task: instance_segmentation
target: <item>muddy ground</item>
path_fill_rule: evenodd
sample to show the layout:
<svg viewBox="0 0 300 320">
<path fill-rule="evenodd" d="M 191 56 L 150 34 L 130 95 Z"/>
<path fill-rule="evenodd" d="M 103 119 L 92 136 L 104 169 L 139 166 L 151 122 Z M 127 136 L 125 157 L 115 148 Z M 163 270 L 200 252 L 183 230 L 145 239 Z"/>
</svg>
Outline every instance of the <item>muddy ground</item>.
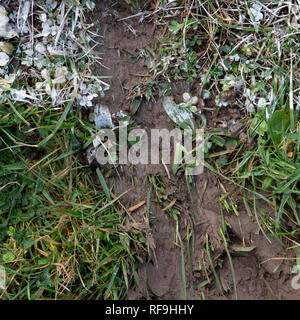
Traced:
<svg viewBox="0 0 300 320">
<path fill-rule="evenodd" d="M 204 293 L 205 299 L 234 299 L 233 279 L 231 266 L 218 230 L 223 224 L 219 199 L 224 193 L 219 187 L 220 181 L 227 191 L 236 195 L 236 203 L 239 214 L 225 212 L 224 217 L 230 237 L 229 246 L 235 273 L 238 299 L 299 299 L 299 292 L 292 288 L 289 262 L 287 253 L 283 251 L 280 243 L 275 237 L 266 239 L 259 229 L 254 217 L 249 216 L 241 199 L 244 192 L 223 181 L 207 170 L 201 175 L 195 177 L 192 193 L 193 205 L 187 187 L 184 174 L 173 175 L 170 166 L 156 165 L 139 165 L 135 166 L 121 166 L 117 168 L 120 178 L 114 169 L 105 175 L 117 196 L 128 189 L 132 189 L 122 197 L 122 202 L 127 208 L 142 201 L 146 201 L 149 188 L 148 175 L 158 175 L 167 192 L 165 195 L 159 195 L 152 188 L 148 218 L 145 205 L 132 212 L 128 220 L 127 229 L 134 228 L 145 230 L 150 253 L 144 256 L 138 272 L 138 287 L 130 289 L 128 293 L 128 299 L 184 299 L 181 249 L 180 240 L 175 236 L 176 221 L 164 208 L 164 204 L 169 203 L 176 198 L 176 206 L 180 212 L 178 216 L 178 230 L 183 243 L 183 249 L 187 294 L 188 299 L 202 299 Z M 105 97 L 100 99 L 101 104 L 107 105 L 112 113 L 121 110 L 130 111 L 128 96 L 133 86 L 144 80 L 132 74 L 142 74 L 148 72 L 142 60 L 132 64 L 131 58 L 139 53 L 140 49 L 153 47 L 164 30 L 158 27 L 154 28 L 154 21 L 145 21 L 139 24 L 139 17 L 118 21 L 135 13 L 122 1 L 109 1 L 98 1 L 94 18 L 99 21 L 103 32 L 103 44 L 98 48 L 102 53 L 103 63 L 108 69 L 101 69 L 101 74 L 112 78 L 106 80 L 111 86 Z M 132 116 L 137 125 L 148 130 L 152 128 L 173 128 L 162 106 L 161 100 L 156 97 L 156 101 L 143 102 L 136 114 Z M 210 126 L 217 126 L 220 121 L 245 116 L 233 106 L 217 110 L 212 104 L 206 114 Z M 210 244 L 215 249 L 210 251 L 214 267 L 218 275 L 224 295 L 221 295 L 216 279 L 211 270 L 206 248 L 206 233 Z M 193 90 L 189 83 L 182 82 L 172 84 L 173 95 L 177 100 L 187 88 Z M 273 210 L 263 202 L 257 201 L 258 214 L 268 213 L 273 215 Z M 238 253 L 234 248 L 243 246 L 256 248 L 247 253 Z M 199 290 L 198 286 L 209 277 L 210 282 Z M 192 232 L 193 236 L 187 241 L 187 236 Z"/>
</svg>

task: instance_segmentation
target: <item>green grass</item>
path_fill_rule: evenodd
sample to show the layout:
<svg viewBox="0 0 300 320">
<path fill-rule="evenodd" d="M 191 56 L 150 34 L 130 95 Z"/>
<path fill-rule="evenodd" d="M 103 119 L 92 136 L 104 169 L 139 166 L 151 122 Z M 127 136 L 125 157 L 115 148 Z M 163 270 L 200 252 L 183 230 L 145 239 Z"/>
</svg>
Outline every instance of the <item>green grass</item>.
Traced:
<svg viewBox="0 0 300 320">
<path fill-rule="evenodd" d="M 107 298 L 122 299 L 126 298 L 126 289 L 133 280 L 133 272 L 136 268 L 137 257 L 131 246 L 135 241 L 140 245 L 132 236 L 122 230 L 122 213 L 118 203 L 122 198 L 115 201 L 107 188 L 100 189 L 101 182 L 103 188 L 103 180 L 97 181 L 100 186 L 95 186 L 95 178 L 91 169 L 80 160 L 84 137 L 89 137 L 88 124 L 71 108 L 69 114 L 58 129 L 53 125 L 48 125 L 50 131 L 56 130 L 55 135 L 45 143 L 43 148 L 37 147 L 40 141 L 44 141 L 39 127 L 32 131 L 36 137 L 29 133 L 27 125 L 3 104 L 0 108 L 1 125 L 0 132 L 0 172 L 1 182 L 0 205 L 1 229 L 0 264 L 5 266 L 8 275 L 7 288 L 0 296 L 4 299 L 100 299 Z M 19 106 L 14 106 L 28 123 L 36 123 L 39 113 L 39 109 L 27 110 Z M 54 114 L 49 110 L 52 121 L 62 118 L 61 111 Z M 50 122 L 44 120 L 44 126 Z M 47 119 L 47 111 L 43 118 Z"/>
</svg>

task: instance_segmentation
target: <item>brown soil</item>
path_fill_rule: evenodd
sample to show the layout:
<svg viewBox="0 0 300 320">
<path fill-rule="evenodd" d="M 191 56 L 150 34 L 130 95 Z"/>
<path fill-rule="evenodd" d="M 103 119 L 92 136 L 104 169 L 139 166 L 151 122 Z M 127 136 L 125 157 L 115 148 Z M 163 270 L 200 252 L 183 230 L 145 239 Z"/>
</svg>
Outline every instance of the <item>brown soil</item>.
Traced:
<svg viewBox="0 0 300 320">
<path fill-rule="evenodd" d="M 109 184 L 114 186 L 114 193 L 118 195 L 130 189 L 122 198 L 122 202 L 127 208 L 147 199 L 149 188 L 147 176 L 159 174 L 167 193 L 157 196 L 152 188 L 150 201 L 149 220 L 145 204 L 129 215 L 124 227 L 126 230 L 135 229 L 145 232 L 148 244 L 149 254 L 144 256 L 137 275 L 138 287 L 128 291 L 128 299 L 184 299 L 182 272 L 181 242 L 175 238 L 176 222 L 163 207 L 176 198 L 176 206 L 181 210 L 177 220 L 183 248 L 187 294 L 188 299 L 201 299 L 201 292 L 198 286 L 209 277 L 210 282 L 201 289 L 206 299 L 234 299 L 234 286 L 231 265 L 219 233 L 220 228 L 224 222 L 220 211 L 219 199 L 224 193 L 218 186 L 221 181 L 226 190 L 236 196 L 236 203 L 239 214 L 238 218 L 234 212 L 223 212 L 230 238 L 229 247 L 235 274 L 238 299 L 299 299 L 299 291 L 292 289 L 290 272 L 287 253 L 283 251 L 281 245 L 276 237 L 266 238 L 260 231 L 254 215 L 250 217 L 246 210 L 240 196 L 245 193 L 205 170 L 204 174 L 195 177 L 195 186 L 192 191 L 193 206 L 187 187 L 184 174 L 173 176 L 171 167 L 167 166 L 170 173 L 170 179 L 164 166 L 160 165 L 139 165 L 135 166 L 118 166 L 119 177 L 114 169 L 107 175 Z M 134 14 L 121 0 L 113 6 L 111 0 L 98 3 L 96 19 L 100 21 L 104 35 L 103 44 L 100 49 L 103 54 L 103 64 L 110 69 L 103 69 L 100 73 L 112 77 L 106 81 L 112 86 L 105 96 L 100 102 L 107 105 L 111 112 L 128 109 L 127 95 L 132 87 L 142 79 L 131 75 L 147 72 L 142 61 L 132 64 L 129 59 L 138 53 L 139 49 L 154 45 L 161 31 L 158 27 L 152 37 L 153 22 L 145 21 L 139 25 L 139 17 L 121 21 L 117 20 Z M 136 124 L 145 129 L 158 128 L 173 128 L 159 101 L 144 102 L 133 118 Z M 237 108 L 232 107 L 230 113 L 226 111 L 206 111 L 210 126 L 218 126 L 218 121 L 234 118 L 242 117 Z M 216 279 L 212 273 L 206 249 L 206 233 L 210 244 L 214 248 L 210 252 L 214 267 L 220 280 L 225 295 L 220 294 Z M 178 97 L 191 86 L 185 83 L 172 84 L 173 95 Z M 273 210 L 261 201 L 257 201 L 258 214 L 273 214 Z M 256 247 L 249 253 L 237 253 L 233 248 L 244 245 Z M 136 35 L 128 29 L 129 23 L 136 31 Z M 193 235 L 190 240 L 185 241 L 191 230 Z M 161 197 L 161 203 L 157 200 Z"/>
</svg>

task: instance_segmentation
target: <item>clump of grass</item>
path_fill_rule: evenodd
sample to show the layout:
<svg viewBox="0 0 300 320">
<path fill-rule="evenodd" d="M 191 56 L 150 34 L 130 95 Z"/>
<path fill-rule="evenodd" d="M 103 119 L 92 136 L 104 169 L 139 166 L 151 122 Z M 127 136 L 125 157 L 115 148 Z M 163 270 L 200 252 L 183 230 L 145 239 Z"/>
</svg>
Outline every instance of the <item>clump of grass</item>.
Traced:
<svg viewBox="0 0 300 320">
<path fill-rule="evenodd" d="M 5 127 L 1 127 L 1 190 L 0 197 L 1 229 L 0 264 L 4 265 L 8 276 L 6 290 L 1 293 L 3 299 L 46 299 L 61 298 L 68 299 L 87 298 L 99 299 L 108 298 L 120 299 L 126 297 L 126 289 L 133 280 L 133 271 L 136 267 L 137 253 L 131 249 L 136 237 L 122 230 L 122 213 L 118 203 L 110 198 L 105 189 L 102 193 L 96 188 L 92 170 L 80 160 L 81 141 L 88 138 L 89 134 L 86 130 L 84 121 L 76 115 L 69 115 L 54 137 L 42 149 L 30 146 L 36 138 L 40 141 L 41 137 L 32 138 L 24 124 L 19 124 L 20 132 L 12 130 L 16 125 L 9 126 L 8 120 Z M 27 115 L 24 110 L 21 115 L 29 122 L 37 121 L 39 113 L 35 108 L 33 115 Z M 7 129 L 10 129 L 10 134 L 6 136 Z M 51 119 L 59 118 L 58 114 Z M 138 241 L 135 246 L 141 246 Z"/>
</svg>

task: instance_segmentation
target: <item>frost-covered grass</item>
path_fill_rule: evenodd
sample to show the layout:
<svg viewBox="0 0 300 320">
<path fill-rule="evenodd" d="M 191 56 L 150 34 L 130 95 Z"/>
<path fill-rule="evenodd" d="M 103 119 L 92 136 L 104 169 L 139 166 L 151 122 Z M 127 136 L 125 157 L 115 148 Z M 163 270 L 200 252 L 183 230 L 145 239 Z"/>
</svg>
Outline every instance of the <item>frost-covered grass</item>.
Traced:
<svg viewBox="0 0 300 320">
<path fill-rule="evenodd" d="M 2 82 L 1 95 L 3 99 L 7 98 L 13 101 L 29 103 L 33 105 L 51 106 L 57 108 L 69 102 L 75 102 L 84 107 L 90 107 L 93 97 L 103 96 L 108 86 L 93 70 L 97 63 L 101 65 L 101 59 L 94 54 L 93 50 L 100 38 L 91 30 L 94 24 L 89 24 L 85 18 L 94 5 L 88 5 L 88 1 L 82 8 L 64 1 L 60 2 L 54 1 L 24 1 L 6 16 L 6 12 L 2 14 L 1 21 L 5 22 L 4 16 L 9 21 L 1 28 L 9 30 L 4 37 L 4 45 L 11 47 L 10 52 L 2 52 L 3 56 L 0 71 L 3 78 Z"/>
</svg>

